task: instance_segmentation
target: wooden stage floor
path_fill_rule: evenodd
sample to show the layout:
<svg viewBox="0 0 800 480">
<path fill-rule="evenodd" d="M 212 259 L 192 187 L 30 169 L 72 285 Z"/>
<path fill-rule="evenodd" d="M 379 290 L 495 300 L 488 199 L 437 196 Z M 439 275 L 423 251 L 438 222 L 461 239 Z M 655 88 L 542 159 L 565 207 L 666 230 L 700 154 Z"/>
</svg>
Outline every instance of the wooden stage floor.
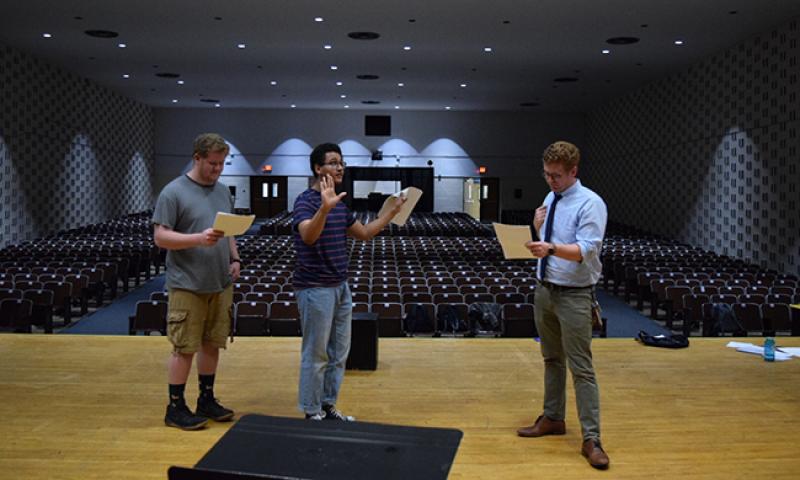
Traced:
<svg viewBox="0 0 800 480">
<path fill-rule="evenodd" d="M 537 342 L 521 339 L 409 339 L 381 339 L 379 369 L 374 372 L 348 371 L 338 406 L 363 421 L 407 425 L 452 427 L 465 433 L 449 478 L 460 479 L 558 478 L 563 479 L 611 478 L 752 479 L 799 478 L 800 462 L 796 438 L 800 428 L 800 358 L 772 364 L 725 347 L 726 339 L 693 339 L 689 349 L 669 350 L 640 346 L 631 339 L 601 339 L 594 342 L 595 363 L 600 383 L 603 441 L 612 463 L 609 472 L 593 471 L 580 454 L 580 436 L 571 384 L 568 391 L 567 436 L 532 439 L 517 438 L 514 429 L 533 420 L 541 411 L 543 366 Z M 165 479 L 169 465 L 194 465 L 231 425 L 218 423 L 200 432 L 185 432 L 162 425 L 167 394 L 165 364 L 169 346 L 162 337 L 42 335 L 0 335 L 0 479 Z M 222 356 L 216 396 L 239 413 L 300 417 L 295 408 L 300 338 L 238 338 Z M 197 390 L 194 369 L 187 395 L 193 405 Z M 779 345 L 800 346 L 800 338 L 779 338 Z"/>
</svg>

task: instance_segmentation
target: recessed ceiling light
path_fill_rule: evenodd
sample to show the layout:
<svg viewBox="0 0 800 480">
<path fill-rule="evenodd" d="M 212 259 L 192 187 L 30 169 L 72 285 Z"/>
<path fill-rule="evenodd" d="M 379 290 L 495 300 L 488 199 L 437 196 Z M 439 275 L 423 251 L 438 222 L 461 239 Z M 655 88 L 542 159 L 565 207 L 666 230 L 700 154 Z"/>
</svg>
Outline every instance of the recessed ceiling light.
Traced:
<svg viewBox="0 0 800 480">
<path fill-rule="evenodd" d="M 682 40 L 675 40 L 674 43 L 676 45 L 683 45 L 684 43 L 684 41 Z"/>
<path fill-rule="evenodd" d="M 484 47 L 483 51 L 489 53 L 493 51 L 492 47 Z"/>
<path fill-rule="evenodd" d="M 328 50 L 332 49 L 332 46 L 328 44 L 326 44 L 325 46 L 324 44 L 324 49 Z"/>
<path fill-rule="evenodd" d="M 52 38 L 52 34 L 48 33 L 44 33 L 41 35 L 45 38 Z"/>
<path fill-rule="evenodd" d="M 460 85 L 461 88 L 466 88 L 467 86 L 467 84 L 465 83 L 463 83 L 461 84 Z"/>
<path fill-rule="evenodd" d="M 183 80 L 179 80 L 178 79 L 177 84 L 182 85 L 186 82 Z"/>
<path fill-rule="evenodd" d="M 215 107 L 219 107 L 222 105 L 220 103 L 216 103 L 215 106 Z"/>
<path fill-rule="evenodd" d="M 125 48 L 128 46 L 124 43 L 119 43 L 118 46 L 120 48 Z"/>
<path fill-rule="evenodd" d="M 407 45 L 403 47 L 403 50 L 407 51 L 411 50 L 412 47 Z"/>
<path fill-rule="evenodd" d="M 342 94 L 341 96 L 340 94 L 340 98 L 344 98 L 343 99 L 347 97 L 347 96 L 346 94 Z"/>
<path fill-rule="evenodd" d="M 344 105 L 345 110 L 346 109 L 350 108 L 350 106 L 348 105 Z"/>
<path fill-rule="evenodd" d="M 600 52 L 603 54 L 610 54 L 610 50 L 606 49 L 604 49 Z"/>
<path fill-rule="evenodd" d="M 343 84 L 343 82 L 339 81 L 337 81 L 336 84 L 338 86 L 342 86 Z"/>
<path fill-rule="evenodd" d="M 178 103 L 178 99 L 172 99 L 172 101 L 170 102 L 174 103 Z"/>
<path fill-rule="evenodd" d="M 126 79 L 130 78 L 130 75 L 128 74 L 123 74 L 122 77 Z"/>
<path fill-rule="evenodd" d="M 397 104 L 396 106 L 395 104 L 394 109 L 399 109 L 400 108 Z"/>
<path fill-rule="evenodd" d="M 242 49 L 246 48 L 246 44 L 241 43 L 236 46 L 240 49 Z"/>
<path fill-rule="evenodd" d="M 291 104 L 290 107 L 292 108 L 296 108 L 296 105 L 295 104 Z"/>
<path fill-rule="evenodd" d="M 446 111 L 447 110 L 451 110 L 451 107 L 449 106 L 445 106 Z"/>
<path fill-rule="evenodd" d="M 338 66 L 334 65 L 331 65 L 330 68 L 332 70 L 338 70 Z"/>
<path fill-rule="evenodd" d="M 404 83 L 401 82 L 396 85 L 399 87 L 404 87 Z"/>
<path fill-rule="evenodd" d="M 272 86 L 276 86 L 278 82 L 273 80 L 274 81 L 270 81 L 270 85 Z"/>
<path fill-rule="evenodd" d="M 324 20 L 324 18 L 322 17 L 315 17 L 314 20 L 316 22 L 323 22 Z"/>
</svg>

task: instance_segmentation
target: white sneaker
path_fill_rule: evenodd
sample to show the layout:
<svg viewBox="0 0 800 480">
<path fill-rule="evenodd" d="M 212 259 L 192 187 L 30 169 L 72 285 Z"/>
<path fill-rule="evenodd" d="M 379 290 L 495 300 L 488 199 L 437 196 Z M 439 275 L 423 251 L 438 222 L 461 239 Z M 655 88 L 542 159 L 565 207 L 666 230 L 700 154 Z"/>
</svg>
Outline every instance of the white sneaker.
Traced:
<svg viewBox="0 0 800 480">
<path fill-rule="evenodd" d="M 314 414 L 306 414 L 305 417 L 308 420 L 318 421 L 323 420 L 326 416 L 326 412 L 322 411 Z"/>
</svg>

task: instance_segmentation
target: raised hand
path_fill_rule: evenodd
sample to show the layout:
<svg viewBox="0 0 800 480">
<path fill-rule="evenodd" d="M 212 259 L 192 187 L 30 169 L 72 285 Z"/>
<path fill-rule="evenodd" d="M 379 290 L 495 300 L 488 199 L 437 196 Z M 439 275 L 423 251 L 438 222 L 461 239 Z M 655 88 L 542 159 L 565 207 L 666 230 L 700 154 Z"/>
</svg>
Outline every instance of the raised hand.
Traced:
<svg viewBox="0 0 800 480">
<path fill-rule="evenodd" d="M 345 197 L 347 193 L 343 192 L 337 195 L 335 189 L 335 183 L 333 179 L 330 175 L 326 175 L 320 178 L 320 190 L 322 202 L 322 207 L 327 211 L 329 211 L 335 207 L 341 199 Z"/>
</svg>

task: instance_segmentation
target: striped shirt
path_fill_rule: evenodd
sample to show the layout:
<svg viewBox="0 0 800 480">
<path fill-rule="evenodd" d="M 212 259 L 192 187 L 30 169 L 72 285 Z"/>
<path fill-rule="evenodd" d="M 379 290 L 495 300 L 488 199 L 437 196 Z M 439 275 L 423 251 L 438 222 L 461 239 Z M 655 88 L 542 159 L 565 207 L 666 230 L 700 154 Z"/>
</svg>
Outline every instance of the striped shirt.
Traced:
<svg viewBox="0 0 800 480">
<path fill-rule="evenodd" d="M 347 271 L 349 259 L 347 248 L 347 229 L 355 222 L 355 218 L 344 203 L 340 202 L 328 213 L 324 227 L 317 241 L 311 245 L 307 245 L 301 238 L 298 227 L 301 222 L 312 219 L 322 204 L 320 192 L 313 189 L 308 189 L 299 195 L 295 202 L 293 212 L 293 231 L 296 254 L 296 264 L 293 276 L 293 287 L 297 290 L 316 287 L 330 287 L 337 286 L 347 280 Z"/>
</svg>

